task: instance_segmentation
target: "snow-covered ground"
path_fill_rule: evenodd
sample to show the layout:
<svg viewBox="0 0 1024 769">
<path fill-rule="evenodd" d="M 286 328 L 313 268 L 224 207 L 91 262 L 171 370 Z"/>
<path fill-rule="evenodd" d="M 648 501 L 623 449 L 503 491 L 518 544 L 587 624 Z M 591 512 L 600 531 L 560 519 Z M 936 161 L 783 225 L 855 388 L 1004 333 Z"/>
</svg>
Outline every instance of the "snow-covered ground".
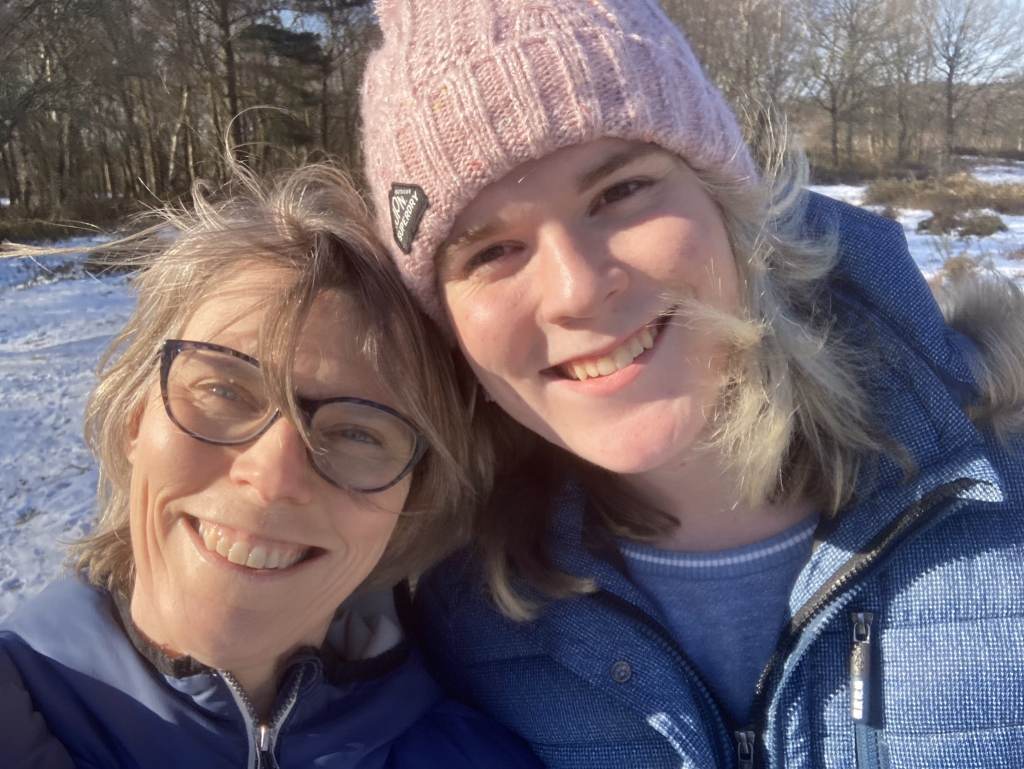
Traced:
<svg viewBox="0 0 1024 769">
<path fill-rule="evenodd" d="M 77 267 L 60 269 L 66 258 L 40 260 L 36 263 L 0 261 L 0 437 L 0 585 L 0 619 L 12 610 L 23 598 L 37 591 L 59 571 L 65 542 L 85 532 L 93 515 L 96 478 L 95 467 L 81 437 L 84 402 L 94 380 L 93 371 L 101 352 L 131 311 L 133 302 L 124 277 L 95 279 L 86 275 Z"/>
<path fill-rule="evenodd" d="M 0 442 L 0 620 L 60 572 L 64 543 L 86 532 L 94 512 L 95 467 L 81 437 L 82 414 L 99 355 L 131 311 L 134 301 L 125 277 L 94 278 L 83 271 L 79 261 L 65 256 L 18 262 L 0 260 L 0 434 L 5 439 Z M 1005 254 L 1024 247 L 1024 216 L 1002 216 L 1010 231 L 984 239 L 944 239 L 916 233 L 916 224 L 930 212 L 905 210 L 899 213 L 914 257 L 925 273 L 937 271 L 944 256 L 968 253 L 988 256 L 996 267 L 1016 277 L 1024 272 L 1024 263 L 1006 259 Z M 995 164 L 987 161 L 978 171 L 986 180 L 1024 182 L 1024 164 Z M 863 201 L 864 187 L 834 185 L 814 188 L 820 192 L 858 205 Z M 75 248 L 91 241 L 76 240 L 66 244 Z"/>
<path fill-rule="evenodd" d="M 980 181 L 991 184 L 1014 183 L 1021 183 L 1024 178 L 1024 161 L 1006 160 L 993 162 L 989 159 L 973 156 L 964 156 L 960 158 L 973 164 L 971 171 L 972 175 Z"/>
<path fill-rule="evenodd" d="M 967 255 L 985 265 L 1017 279 L 1024 278 L 1024 215 L 1011 216 L 990 211 L 980 212 L 998 215 L 1008 229 L 984 238 L 971 237 L 963 238 L 917 232 L 918 224 L 933 214 L 927 210 L 903 208 L 898 210 L 898 220 L 903 227 L 911 253 L 925 275 L 930 276 L 940 270 L 944 261 L 949 257 Z M 988 183 L 1009 183 L 1024 184 L 1024 163 L 977 166 L 974 172 L 977 177 Z M 859 206 L 864 205 L 866 187 L 851 185 L 819 185 L 810 187 L 813 191 Z M 864 206 L 880 214 L 884 206 Z"/>
</svg>

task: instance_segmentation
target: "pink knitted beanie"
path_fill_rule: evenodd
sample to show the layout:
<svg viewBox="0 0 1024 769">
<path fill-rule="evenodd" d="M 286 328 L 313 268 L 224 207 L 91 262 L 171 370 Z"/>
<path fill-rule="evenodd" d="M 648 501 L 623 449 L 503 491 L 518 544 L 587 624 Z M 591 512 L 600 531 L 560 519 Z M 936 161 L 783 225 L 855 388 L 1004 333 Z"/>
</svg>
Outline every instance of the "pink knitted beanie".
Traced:
<svg viewBox="0 0 1024 769">
<path fill-rule="evenodd" d="M 363 137 L 367 175 L 382 232 L 407 283 L 425 309 L 443 328 L 447 325 L 435 282 L 434 256 L 461 210 L 484 188 L 520 164 L 564 147 L 607 136 L 655 143 L 679 155 L 697 171 L 715 170 L 720 177 L 744 185 L 757 176 L 735 116 L 705 75 L 680 31 L 664 14 L 656 0 L 377 0 L 377 10 L 385 42 L 368 60 L 363 87 Z"/>
</svg>

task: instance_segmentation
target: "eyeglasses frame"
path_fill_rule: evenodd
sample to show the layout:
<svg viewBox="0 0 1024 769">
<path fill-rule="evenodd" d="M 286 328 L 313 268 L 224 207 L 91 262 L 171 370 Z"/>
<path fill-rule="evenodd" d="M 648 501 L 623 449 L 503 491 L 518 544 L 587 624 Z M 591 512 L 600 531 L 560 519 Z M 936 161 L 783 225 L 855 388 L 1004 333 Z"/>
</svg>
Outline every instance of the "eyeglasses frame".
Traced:
<svg viewBox="0 0 1024 769">
<path fill-rule="evenodd" d="M 242 439 L 228 440 L 216 440 L 198 434 L 184 426 L 175 416 L 171 407 L 168 392 L 169 375 L 173 362 L 181 352 L 187 349 L 201 349 L 229 355 L 261 369 L 261 364 L 257 359 L 232 348 L 208 342 L 169 338 L 164 340 L 158 355 L 160 359 L 160 380 L 161 394 L 167 416 L 175 426 L 194 439 L 213 445 L 240 445 L 256 440 L 266 433 L 282 414 L 281 409 L 276 409 L 263 426 L 253 434 Z M 317 411 L 324 406 L 335 403 L 351 403 L 374 408 L 398 419 L 410 429 L 414 438 L 414 445 L 411 457 L 395 479 L 384 485 L 366 489 L 344 486 L 331 479 L 316 462 L 313 451 L 307 446 L 306 451 L 311 465 L 319 476 L 335 487 L 367 494 L 384 491 L 394 486 L 407 476 L 428 450 L 429 443 L 412 421 L 393 408 L 371 400 L 355 397 L 342 396 L 323 399 L 310 399 L 297 396 L 296 402 L 308 430 Z"/>
</svg>

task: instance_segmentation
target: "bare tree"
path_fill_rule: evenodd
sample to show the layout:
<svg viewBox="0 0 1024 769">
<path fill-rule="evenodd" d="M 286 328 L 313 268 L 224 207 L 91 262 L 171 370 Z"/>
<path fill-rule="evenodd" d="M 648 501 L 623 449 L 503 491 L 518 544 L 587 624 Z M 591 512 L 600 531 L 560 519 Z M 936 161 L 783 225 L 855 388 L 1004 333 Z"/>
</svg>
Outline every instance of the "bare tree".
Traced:
<svg viewBox="0 0 1024 769">
<path fill-rule="evenodd" d="M 772 0 L 664 0 L 665 11 L 685 30 L 696 53 L 712 78 L 744 119 L 751 140 L 756 146 L 770 129 L 773 116 L 799 93 L 805 60 L 804 51 L 806 44 L 803 27 L 796 21 L 797 7 Z"/>
<path fill-rule="evenodd" d="M 1008 76 L 1015 70 L 1019 72 L 1024 51 L 1024 12 L 1020 0 L 937 0 L 931 36 L 936 72 L 942 81 L 945 105 L 944 126 L 944 154 L 946 158 L 952 155 L 956 142 L 958 124 L 984 86 Z"/>
<path fill-rule="evenodd" d="M 915 110 L 920 84 L 925 82 L 933 65 L 929 23 L 934 14 L 934 0 L 888 0 L 884 11 L 885 17 L 879 48 L 879 57 L 883 83 L 893 108 L 891 114 L 896 124 L 896 162 L 901 165 L 908 160 L 915 126 L 921 128 L 922 118 L 921 110 Z"/>
<path fill-rule="evenodd" d="M 809 44 L 808 68 L 810 73 L 810 92 L 812 97 L 828 114 L 830 121 L 830 145 L 833 167 L 840 166 L 840 125 L 845 122 L 846 132 L 846 161 L 852 162 L 854 147 L 854 129 L 870 85 L 879 67 L 881 39 L 885 21 L 883 0 L 804 0 L 803 9 Z"/>
</svg>

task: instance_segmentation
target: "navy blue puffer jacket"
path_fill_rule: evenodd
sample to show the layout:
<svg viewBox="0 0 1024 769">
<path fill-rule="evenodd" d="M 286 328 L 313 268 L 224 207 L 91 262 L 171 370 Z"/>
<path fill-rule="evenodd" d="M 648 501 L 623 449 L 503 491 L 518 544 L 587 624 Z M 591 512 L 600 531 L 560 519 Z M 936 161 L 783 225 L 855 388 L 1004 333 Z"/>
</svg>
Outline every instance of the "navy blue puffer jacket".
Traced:
<svg viewBox="0 0 1024 769">
<path fill-rule="evenodd" d="M 51 585 L 0 627 L 0 764 L 3 768 L 90 769 L 185 767 L 247 769 L 332 767 L 338 769 L 452 769 L 479 767 L 533 769 L 539 765 L 522 742 L 489 719 L 444 697 L 413 649 L 404 643 L 370 659 L 348 663 L 324 649 L 298 652 L 284 673 L 273 720 L 259 728 L 231 676 L 186 660 L 171 660 L 140 638 L 109 594 L 74 578 Z"/>
</svg>

